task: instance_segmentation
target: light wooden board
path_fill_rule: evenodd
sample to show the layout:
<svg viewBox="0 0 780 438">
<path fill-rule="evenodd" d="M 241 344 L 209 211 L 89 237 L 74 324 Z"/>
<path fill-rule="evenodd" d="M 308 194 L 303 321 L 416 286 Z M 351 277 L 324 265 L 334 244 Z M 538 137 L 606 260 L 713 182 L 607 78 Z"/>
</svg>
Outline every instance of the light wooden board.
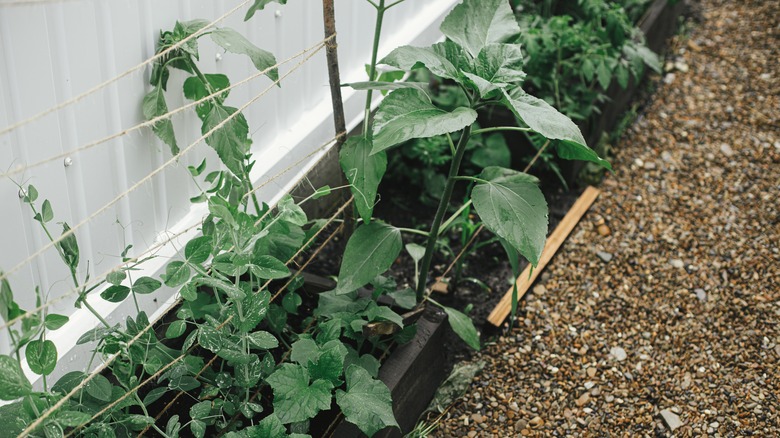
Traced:
<svg viewBox="0 0 780 438">
<path fill-rule="evenodd" d="M 590 185 L 581 195 L 548 238 L 537 266 L 531 273 L 531 264 L 527 266 L 518 277 L 516 281 L 518 301 L 522 298 L 565 240 L 601 192 Z M 511 286 L 488 317 L 488 321 L 496 327 L 501 325 L 511 311 L 513 289 Z"/>
</svg>

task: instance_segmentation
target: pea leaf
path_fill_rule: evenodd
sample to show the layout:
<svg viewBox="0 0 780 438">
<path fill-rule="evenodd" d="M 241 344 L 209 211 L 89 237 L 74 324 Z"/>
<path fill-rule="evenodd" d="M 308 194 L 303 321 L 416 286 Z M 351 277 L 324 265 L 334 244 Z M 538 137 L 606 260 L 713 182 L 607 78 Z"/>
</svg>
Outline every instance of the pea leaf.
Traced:
<svg viewBox="0 0 780 438">
<path fill-rule="evenodd" d="M 371 153 L 373 148 L 371 140 L 361 136 L 360 137 L 352 136 L 343 144 L 339 154 L 339 162 L 348 181 L 351 185 L 350 189 L 354 196 L 357 210 L 364 222 L 369 223 L 371 219 L 376 201 L 378 187 L 386 170 L 387 164 L 387 156 L 385 152 Z"/>
<path fill-rule="evenodd" d="M 249 152 L 250 143 L 248 139 L 249 131 L 247 122 L 243 114 L 232 115 L 236 113 L 237 108 L 214 104 L 205 118 L 201 130 L 203 135 L 214 130 L 206 139 L 206 143 L 215 149 L 221 160 L 232 173 L 240 178 L 244 174 L 243 163 L 244 156 Z"/>
<path fill-rule="evenodd" d="M 290 271 L 284 263 L 275 257 L 268 255 L 263 255 L 254 259 L 252 264 L 249 268 L 254 275 L 261 279 L 278 279 L 290 276 Z"/>
<path fill-rule="evenodd" d="M 74 233 L 71 233 L 66 236 L 57 244 L 62 251 L 65 263 L 70 267 L 74 268 L 78 266 L 79 262 L 79 251 L 77 239 Z M 63 235 L 70 232 L 71 228 L 67 223 L 63 223 Z"/>
<path fill-rule="evenodd" d="M 265 6 L 272 2 L 276 2 L 284 6 L 287 2 L 287 0 L 255 0 L 254 4 L 249 8 L 243 21 L 247 21 L 252 18 L 257 11 L 263 10 Z M 265 434 L 261 436 L 266 436 Z"/>
<path fill-rule="evenodd" d="M 391 93 L 383 100 L 378 109 L 374 121 L 373 154 L 413 138 L 426 138 L 459 130 L 472 124 L 477 119 L 477 113 L 470 108 L 460 107 L 450 113 L 433 105 L 425 94 L 416 89 L 401 89 Z"/>
<path fill-rule="evenodd" d="M 47 314 L 44 321 L 45 327 L 49 330 L 56 330 L 60 328 L 69 321 L 69 317 L 63 315 L 55 314 Z"/>
<path fill-rule="evenodd" d="M 577 125 L 544 101 L 528 94 L 518 87 L 508 92 L 504 91 L 503 103 L 519 118 L 534 131 L 551 140 L 559 140 L 556 148 L 558 154 L 562 159 L 591 161 L 612 171 L 610 163 L 600 158 L 597 153 L 588 147 Z"/>
<path fill-rule="evenodd" d="M 166 272 L 163 276 L 163 279 L 166 286 L 173 287 L 181 285 L 189 279 L 190 275 L 190 268 L 183 261 L 172 261 L 166 267 Z"/>
<path fill-rule="evenodd" d="M 399 427 L 392 410 L 392 403 L 390 391 L 384 383 L 375 379 L 364 369 L 353 364 L 346 371 L 347 391 L 337 390 L 336 395 L 336 400 L 345 416 L 346 420 L 358 426 L 366 435 L 370 436 L 387 427 Z"/>
<path fill-rule="evenodd" d="M 85 384 L 85 389 L 88 394 L 97 399 L 104 402 L 110 402 L 112 399 L 112 385 L 106 377 L 98 374 L 93 377 L 90 381 Z"/>
<path fill-rule="evenodd" d="M 290 194 L 283 196 L 277 205 L 280 219 L 292 224 L 299 226 L 305 225 L 307 221 L 307 217 L 300 205 L 296 204 Z"/>
<path fill-rule="evenodd" d="M 200 236 L 189 241 L 185 247 L 185 257 L 190 263 L 199 264 L 206 261 L 211 253 L 212 249 L 212 236 Z"/>
<path fill-rule="evenodd" d="M 64 411 L 57 413 L 56 420 L 61 426 L 70 427 L 77 427 L 90 421 L 92 416 L 88 413 L 77 411 Z"/>
<path fill-rule="evenodd" d="M 170 324 L 166 330 L 165 337 L 169 339 L 173 339 L 179 337 L 185 332 L 186 328 L 186 322 L 182 320 L 177 320 Z"/>
<path fill-rule="evenodd" d="M 480 350 L 480 344 L 479 335 L 472 321 L 468 316 L 457 310 L 445 306 L 441 306 L 448 316 L 448 321 L 454 332 L 472 348 L 476 350 Z"/>
<path fill-rule="evenodd" d="M 11 401 L 29 394 L 32 392 L 32 386 L 25 376 L 16 360 L 9 356 L 5 355 L 0 355 L 0 400 Z"/>
<path fill-rule="evenodd" d="M 238 326 L 239 330 L 243 333 L 251 332 L 266 316 L 268 312 L 270 299 L 270 294 L 266 289 L 258 292 L 249 294 L 243 301 L 243 305 L 244 309 L 243 314 L 243 318 L 237 315 L 239 323 Z"/>
<path fill-rule="evenodd" d="M 41 212 L 37 213 L 33 219 L 40 221 L 38 222 L 46 223 L 52 220 L 54 216 L 50 201 L 48 199 L 43 202 L 41 209 Z"/>
<path fill-rule="evenodd" d="M 331 404 L 331 391 L 333 386 L 330 382 L 320 379 L 310 383 L 310 375 L 306 368 L 300 365 L 287 363 L 282 365 L 272 374 L 266 380 L 273 390 L 274 396 L 274 410 L 283 424 L 287 424 L 311 419 L 321 411 L 329 409 Z"/>
<path fill-rule="evenodd" d="M 271 67 L 276 64 L 276 60 L 273 54 L 257 47 L 239 33 L 232 29 L 227 27 L 214 29 L 210 34 L 213 41 L 227 51 L 232 53 L 245 55 L 249 57 L 258 71 L 262 71 Z M 275 82 L 278 78 L 278 69 L 274 68 L 269 70 L 266 76 Z"/>
<path fill-rule="evenodd" d="M 486 227 L 500 237 L 505 239 L 536 267 L 546 240 L 548 216 L 547 204 L 535 178 L 523 173 L 496 167 L 485 168 L 481 176 L 482 181 L 472 188 L 472 200 L 476 210 Z"/>
<path fill-rule="evenodd" d="M 120 285 L 113 285 L 101 292 L 100 296 L 105 300 L 111 302 L 118 303 L 124 300 L 128 296 L 130 292 L 130 288 L 126 286 Z"/>
<path fill-rule="evenodd" d="M 145 96 L 143 100 L 142 107 L 143 114 L 147 121 L 168 113 L 168 108 L 166 103 L 162 86 L 158 85 L 152 89 L 152 91 Z M 152 130 L 157 137 L 170 147 L 172 155 L 178 155 L 179 149 L 176 140 L 172 121 L 168 118 L 157 121 L 152 127 Z"/>
<path fill-rule="evenodd" d="M 367 284 L 390 267 L 399 254 L 402 248 L 402 241 L 400 232 L 396 227 L 375 221 L 369 224 L 363 224 L 356 229 L 346 245 L 338 278 L 338 284 L 335 291 L 336 295 L 349 293 Z"/>
<path fill-rule="evenodd" d="M 56 365 L 57 359 L 57 352 L 55 344 L 49 340 L 39 341 L 41 340 L 35 340 L 28 343 L 25 353 L 29 368 L 36 374 L 41 375 L 47 375 L 52 373 Z"/>
<path fill-rule="evenodd" d="M 142 294 L 148 294 L 152 293 L 161 287 L 162 285 L 160 281 L 153 278 L 146 276 L 137 278 L 133 284 L 132 289 L 135 293 Z"/>
<path fill-rule="evenodd" d="M 475 59 L 485 46 L 491 43 L 500 43 L 508 41 L 521 32 L 509 3 L 504 0 L 464 0 L 451 11 L 441 24 L 440 29 L 444 35 L 467 50 Z"/>
<path fill-rule="evenodd" d="M 253 347 L 266 350 L 276 348 L 279 344 L 277 338 L 270 333 L 266 331 L 256 331 L 247 335 L 249 342 Z"/>
</svg>

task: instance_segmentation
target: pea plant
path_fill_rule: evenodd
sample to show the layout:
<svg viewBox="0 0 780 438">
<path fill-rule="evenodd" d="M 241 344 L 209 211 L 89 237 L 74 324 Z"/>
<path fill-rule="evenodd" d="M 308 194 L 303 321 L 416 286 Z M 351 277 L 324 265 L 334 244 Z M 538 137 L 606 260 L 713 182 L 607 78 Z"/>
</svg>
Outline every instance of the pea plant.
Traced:
<svg viewBox="0 0 780 438">
<path fill-rule="evenodd" d="M 455 183 L 462 182 L 473 184 L 470 200 L 484 225 L 507 244 L 509 251 L 523 256 L 534 266 L 538 263 L 545 241 L 548 223 L 546 202 L 535 177 L 505 167 L 488 166 L 475 175 L 461 174 L 462 162 L 470 138 L 475 135 L 502 130 L 532 132 L 554 141 L 559 158 L 591 161 L 609 169 L 610 165 L 589 148 L 576 125 L 546 102 L 522 90 L 524 55 L 517 41 L 521 30 L 508 3 L 503 0 L 465 0 L 454 8 L 442 23 L 440 29 L 447 39 L 429 47 L 402 46 L 394 50 L 379 63 L 407 72 L 423 68 L 457 86 L 468 98 L 465 103 L 449 110 L 435 105 L 427 82 L 378 82 L 371 73 L 367 82 L 348 84 L 355 89 L 390 91 L 377 109 L 371 128 L 348 140 L 342 155 L 342 167 L 353 186 L 359 212 L 363 221 L 347 243 L 336 289 L 327 296 L 330 301 L 346 296 L 357 297 L 356 289 L 370 283 L 374 277 L 386 271 L 402 251 L 401 229 L 371 219 L 375 193 L 383 176 L 388 150 L 408 140 L 447 136 L 450 165 L 434 219 L 427 231 L 427 244 L 419 262 L 414 298 L 417 303 L 428 301 L 443 308 L 454 331 L 471 347 L 479 349 L 479 337 L 471 320 L 463 312 L 438 304 L 426 291 L 435 247 L 448 211 Z M 519 126 L 475 128 L 479 109 L 490 106 L 506 106 L 516 117 Z M 380 1 L 376 6 L 380 20 L 385 3 Z M 459 139 L 452 142 L 453 133 Z"/>
<path fill-rule="evenodd" d="M 190 200 L 208 205 L 208 214 L 200 224 L 200 232 L 184 244 L 179 257 L 168 262 L 160 279 L 135 274 L 151 256 L 133 257 L 130 244 L 120 254 L 121 264 L 99 281 L 90 280 L 89 267 L 80 278 L 78 240 L 66 222 L 62 222 L 63 236 L 54 246 L 70 272 L 77 295 L 76 306 L 85 306 L 102 324 L 82 335 L 76 343 L 93 345 L 93 353 L 86 370 L 69 372 L 52 385 L 45 380 L 57 365 L 56 345 L 45 337 L 68 322 L 68 317 L 47 312 L 39 292 L 37 312 L 25 312 L 14 300 L 9 281 L 0 282 L 0 316 L 7 322 L 12 354 L 0 356 L 0 399 L 12 402 L 0 408 L 8 433 L 47 438 L 65 436 L 114 437 L 151 433 L 168 438 L 183 436 L 269 437 L 308 436 L 310 420 L 336 403 L 346 418 L 370 436 L 384 427 L 398 425 L 392 413 L 389 389 L 377 379 L 379 361 L 369 353 L 389 346 L 379 335 L 364 336 L 360 326 L 379 320 L 401 320 L 399 315 L 376 302 L 352 303 L 351 317 L 327 318 L 309 314 L 301 290 L 304 278 L 286 266 L 313 243 L 325 223 L 309 219 L 300 205 L 332 193 L 326 185 L 298 203 L 288 194 L 273 208 L 255 198 L 248 175 L 254 165 L 247 121 L 237 108 L 227 106 L 229 79 L 224 75 L 202 73 L 198 64 L 198 39 L 207 35 L 226 50 L 248 55 L 257 69 L 278 82 L 275 56 L 258 48 L 231 29 L 222 28 L 203 32 L 156 62 L 151 74 L 152 91 L 142 99 L 144 116 L 154 121 L 153 132 L 170 147 L 172 155 L 180 155 L 172 123 L 166 117 L 165 91 L 173 68 L 189 73 L 182 90 L 187 99 L 201 101 L 195 108 L 207 144 L 215 149 L 224 170 L 207 171 L 207 161 L 187 168 L 201 193 Z M 181 305 L 154 328 L 138 304 L 138 295 L 152 294 L 163 287 L 178 289 Z M 133 299 L 137 312 L 120 324 L 112 325 L 90 305 L 87 295 L 98 291 L 101 299 L 116 303 Z M 50 240 L 55 241 L 50 229 L 55 214 L 49 199 L 38 205 L 38 191 L 31 185 L 25 188 L 23 200 Z M 161 32 L 158 50 L 165 50 L 205 28 L 205 20 L 177 23 L 172 31 Z M 35 390 L 21 369 L 23 364 L 42 377 L 42 391 Z M 102 374 L 88 373 L 98 361 L 107 364 Z M 403 341 L 408 332 L 397 334 L 393 339 Z"/>
</svg>

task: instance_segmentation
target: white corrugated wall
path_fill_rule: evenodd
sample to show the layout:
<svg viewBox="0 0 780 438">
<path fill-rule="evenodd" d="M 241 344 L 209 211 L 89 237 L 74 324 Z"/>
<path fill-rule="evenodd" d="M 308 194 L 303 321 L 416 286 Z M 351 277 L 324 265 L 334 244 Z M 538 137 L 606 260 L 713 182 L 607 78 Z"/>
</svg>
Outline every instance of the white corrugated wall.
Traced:
<svg viewBox="0 0 780 438">
<path fill-rule="evenodd" d="M 217 162 L 216 155 L 203 143 L 97 216 L 93 214 L 172 158 L 169 150 L 146 128 L 80 152 L 68 152 L 142 122 L 140 101 L 148 90 L 149 67 L 140 69 L 85 98 L 0 136 L 0 172 L 14 171 L 61 153 L 68 156 L 9 176 L 17 181 L 36 186 L 41 198 L 51 200 L 56 222 L 66 221 L 72 226 L 90 218 L 76 233 L 81 251 L 82 278 L 87 268 L 93 276 L 104 275 L 120 262 L 119 254 L 126 245 L 133 245 L 132 255 L 139 255 L 169 234 L 196 224 L 205 215 L 202 205 L 194 206 L 187 199 L 198 194 L 185 168 L 207 157 L 212 169 Z M 243 2 L 236 0 L 28 0 L 29 4 L 9 5 L 7 0 L 0 0 L 0 129 L 26 119 L 82 93 L 153 56 L 159 31 L 171 29 L 176 20 L 215 19 Z M 334 137 L 324 50 L 319 53 L 245 111 L 252 132 L 254 156 L 258 163 L 251 176 L 258 185 L 290 168 L 258 192 L 260 199 L 271 203 L 291 188 L 325 151 L 321 146 Z M 0 180 L 0 269 L 6 271 L 17 301 L 25 309 L 35 308 L 35 287 L 39 286 L 45 300 L 58 300 L 47 311 L 71 315 L 72 323 L 52 335 L 65 362 L 77 369 L 86 363 L 88 346 L 74 347 L 77 336 L 97 323 L 85 310 L 74 311 L 71 278 L 53 248 L 22 264 L 48 242 L 10 178 Z M 236 29 L 261 48 L 272 52 L 281 61 L 323 40 L 322 7 L 318 0 L 290 0 L 285 6 L 272 3 L 248 22 L 243 21 L 246 5 L 218 24 Z M 441 37 L 437 26 L 457 0 L 409 0 L 386 13 L 380 55 L 402 44 L 426 45 Z M 343 82 L 365 80 L 364 64 L 369 61 L 375 9 L 362 0 L 336 1 L 339 53 Z M 225 53 L 205 37 L 200 40 L 201 68 L 206 73 L 227 73 L 233 84 L 256 72 L 247 57 Z M 173 117 L 180 148 L 200 137 L 200 122 L 190 111 Z M 268 87 L 272 82 L 263 76 L 232 92 L 227 103 L 239 107 Z M 130 301 L 117 306 L 94 297 L 89 300 L 114 323 L 135 312 Z M 345 111 L 351 128 L 360 122 L 364 95 L 344 88 Z M 157 252 L 158 258 L 146 264 L 144 271 L 134 275 L 157 275 L 178 246 L 168 244 Z M 173 290 L 159 290 L 141 305 L 152 315 L 173 301 Z M 180 91 L 185 74 L 175 74 L 169 83 L 167 99 L 169 110 L 186 103 Z M 0 336 L 0 350 L 7 351 L 8 341 L 5 329 Z M 301 58 L 280 67 L 280 75 L 294 67 Z M 52 223 L 56 235 L 62 228 Z"/>
</svg>

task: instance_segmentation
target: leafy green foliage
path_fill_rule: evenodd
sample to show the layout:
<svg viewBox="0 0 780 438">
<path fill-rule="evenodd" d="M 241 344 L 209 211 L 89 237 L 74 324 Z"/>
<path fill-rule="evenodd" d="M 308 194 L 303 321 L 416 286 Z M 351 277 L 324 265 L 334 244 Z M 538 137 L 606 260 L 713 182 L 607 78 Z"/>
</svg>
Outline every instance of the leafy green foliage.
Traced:
<svg viewBox="0 0 780 438">
<path fill-rule="evenodd" d="M 378 187 L 387 167 L 387 156 L 385 152 L 371 153 L 373 148 L 372 141 L 363 137 L 351 137 L 342 145 L 339 155 L 339 163 L 351 186 L 350 188 L 355 198 L 355 205 L 362 219 L 368 224 L 371 220 L 374 205 L 376 200 Z"/>
<path fill-rule="evenodd" d="M 434 106 L 425 94 L 415 89 L 401 89 L 390 93 L 381 103 L 374 120 L 374 133 L 372 153 L 377 153 L 403 142 L 413 138 L 424 138 L 456 131 L 476 121 L 477 112 L 469 108 L 458 108 L 452 112 L 448 112 Z"/>
<path fill-rule="evenodd" d="M 313 418 L 317 413 L 330 408 L 332 384 L 328 380 L 319 379 L 312 381 L 309 373 L 306 367 L 296 364 L 284 364 L 267 379 L 268 384 L 274 389 L 274 408 L 281 422 L 285 424 L 307 420 Z"/>
<path fill-rule="evenodd" d="M 336 401 L 344 414 L 347 421 L 357 425 L 366 435 L 370 436 L 387 427 L 399 427 L 393 413 L 390 392 L 385 384 L 372 378 L 366 370 L 358 366 L 352 365 L 346 370 L 347 391 L 337 390 Z"/>
<path fill-rule="evenodd" d="M 10 401 L 29 394 L 32 390 L 32 386 L 25 376 L 16 360 L 6 355 L 0 355 L 0 400 Z"/>
<path fill-rule="evenodd" d="M 487 228 L 507 241 L 535 266 L 538 262 L 544 247 L 547 229 L 547 205 L 543 195 L 538 186 L 538 180 L 530 175 L 496 167 L 485 168 L 480 177 L 480 182 L 472 189 L 472 200 L 475 208 Z"/>
<path fill-rule="evenodd" d="M 399 230 L 385 223 L 373 222 L 359 226 L 350 238 L 345 249 L 341 267 L 338 278 L 337 294 L 343 294 L 352 292 L 365 285 L 388 269 L 400 253 L 402 246 L 401 234 Z"/>
<path fill-rule="evenodd" d="M 257 11 L 262 10 L 270 3 L 275 2 L 284 5 L 287 3 L 287 0 L 255 0 L 254 2 L 247 12 L 243 21 L 247 21 L 252 18 Z"/>
</svg>

